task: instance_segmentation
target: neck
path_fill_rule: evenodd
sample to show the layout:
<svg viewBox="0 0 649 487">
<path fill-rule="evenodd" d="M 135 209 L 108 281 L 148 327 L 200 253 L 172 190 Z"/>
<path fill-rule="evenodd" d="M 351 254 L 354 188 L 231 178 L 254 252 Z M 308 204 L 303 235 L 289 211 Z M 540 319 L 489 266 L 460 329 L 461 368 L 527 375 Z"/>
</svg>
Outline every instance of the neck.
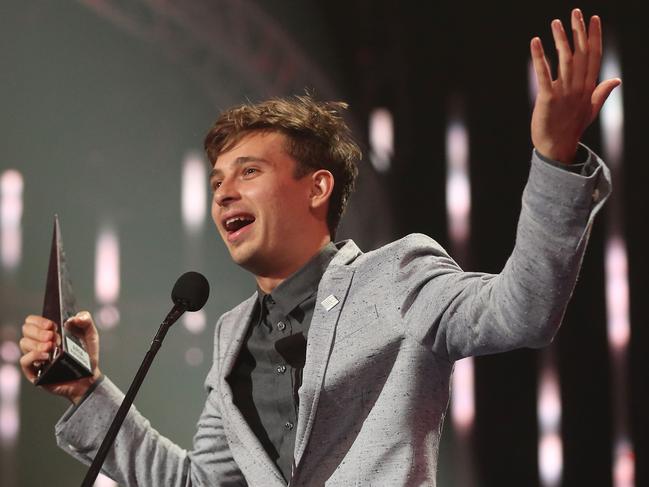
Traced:
<svg viewBox="0 0 649 487">
<path fill-rule="evenodd" d="M 258 286 L 264 293 L 269 294 L 278 286 L 302 267 L 321 251 L 331 240 L 329 234 L 320 239 L 314 245 L 309 247 L 310 250 L 302 253 L 289 263 L 281 268 L 266 275 L 256 275 L 255 278 Z"/>
</svg>

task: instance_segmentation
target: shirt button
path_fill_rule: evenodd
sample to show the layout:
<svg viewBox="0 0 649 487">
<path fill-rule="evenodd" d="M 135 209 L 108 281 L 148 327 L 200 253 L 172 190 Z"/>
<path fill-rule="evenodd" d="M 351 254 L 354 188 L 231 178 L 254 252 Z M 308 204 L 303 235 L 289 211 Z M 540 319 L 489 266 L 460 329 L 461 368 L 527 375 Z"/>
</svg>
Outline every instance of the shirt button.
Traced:
<svg viewBox="0 0 649 487">
<path fill-rule="evenodd" d="M 284 426 L 286 430 L 292 430 L 294 428 L 294 424 L 292 422 L 288 421 L 287 421 Z"/>
<path fill-rule="evenodd" d="M 277 323 L 277 328 L 281 331 L 283 331 L 286 327 L 285 323 L 281 321 Z"/>
<path fill-rule="evenodd" d="M 276 370 L 278 374 L 282 374 L 286 372 L 286 366 L 284 365 L 278 365 L 276 368 Z"/>
</svg>

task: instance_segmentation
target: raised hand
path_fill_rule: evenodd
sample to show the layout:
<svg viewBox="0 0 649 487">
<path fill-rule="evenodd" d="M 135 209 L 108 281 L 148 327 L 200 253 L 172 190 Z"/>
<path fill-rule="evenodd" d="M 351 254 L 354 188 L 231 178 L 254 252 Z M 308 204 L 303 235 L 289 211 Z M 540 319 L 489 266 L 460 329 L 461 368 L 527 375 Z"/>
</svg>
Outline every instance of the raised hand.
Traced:
<svg viewBox="0 0 649 487">
<path fill-rule="evenodd" d="M 81 400 L 90 386 L 102 375 L 98 367 L 99 347 L 99 341 L 98 334 L 90 313 L 83 311 L 66 321 L 65 326 L 69 329 L 74 329 L 76 335 L 80 337 L 89 355 L 93 372 L 92 377 L 62 383 L 43 386 L 43 388 L 54 394 L 66 397 L 75 404 Z M 37 371 L 36 363 L 48 360 L 49 354 L 60 341 L 60 336 L 56 331 L 56 325 L 51 321 L 39 316 L 31 315 L 25 319 L 23 326 L 23 336 L 19 343 L 23 355 L 19 361 L 24 375 L 31 382 L 35 382 Z"/>
<path fill-rule="evenodd" d="M 573 9 L 571 16 L 571 25 L 573 33 L 574 53 L 571 48 L 560 20 L 554 19 L 551 25 L 556 48 L 558 52 L 559 66 L 557 79 L 552 79 L 550 68 L 545 57 L 541 41 L 538 37 L 532 38 L 530 48 L 539 89 L 531 121 L 531 134 L 534 147 L 544 156 L 554 160 L 566 163 L 573 163 L 578 143 L 584 131 L 597 116 L 603 104 L 614 88 L 622 82 L 619 78 L 610 79 L 597 84 L 602 54 L 602 43 L 601 22 L 598 16 L 591 17 L 587 32 L 582 12 L 578 9 Z"/>
</svg>

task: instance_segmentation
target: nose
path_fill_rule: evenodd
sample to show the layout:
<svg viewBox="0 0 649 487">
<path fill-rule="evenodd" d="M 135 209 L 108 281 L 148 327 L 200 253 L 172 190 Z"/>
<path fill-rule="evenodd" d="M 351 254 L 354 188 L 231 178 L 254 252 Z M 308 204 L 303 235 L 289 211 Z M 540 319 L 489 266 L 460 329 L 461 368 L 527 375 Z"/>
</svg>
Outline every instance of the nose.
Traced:
<svg viewBox="0 0 649 487">
<path fill-rule="evenodd" d="M 220 185 L 215 192 L 214 196 L 214 200 L 217 205 L 221 207 L 227 207 L 231 203 L 240 199 L 240 195 L 235 181 L 229 178 L 223 178 Z"/>
</svg>

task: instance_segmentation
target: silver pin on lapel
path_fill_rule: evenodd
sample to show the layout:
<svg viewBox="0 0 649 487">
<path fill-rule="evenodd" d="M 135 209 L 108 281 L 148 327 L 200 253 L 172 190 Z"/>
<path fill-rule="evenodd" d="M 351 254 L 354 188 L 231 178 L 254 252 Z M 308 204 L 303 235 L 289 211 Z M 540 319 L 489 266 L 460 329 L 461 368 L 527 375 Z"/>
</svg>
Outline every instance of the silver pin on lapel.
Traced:
<svg viewBox="0 0 649 487">
<path fill-rule="evenodd" d="M 330 295 L 322 301 L 321 304 L 326 310 L 327 311 L 329 311 L 336 306 L 339 302 L 339 301 L 334 295 Z"/>
</svg>

